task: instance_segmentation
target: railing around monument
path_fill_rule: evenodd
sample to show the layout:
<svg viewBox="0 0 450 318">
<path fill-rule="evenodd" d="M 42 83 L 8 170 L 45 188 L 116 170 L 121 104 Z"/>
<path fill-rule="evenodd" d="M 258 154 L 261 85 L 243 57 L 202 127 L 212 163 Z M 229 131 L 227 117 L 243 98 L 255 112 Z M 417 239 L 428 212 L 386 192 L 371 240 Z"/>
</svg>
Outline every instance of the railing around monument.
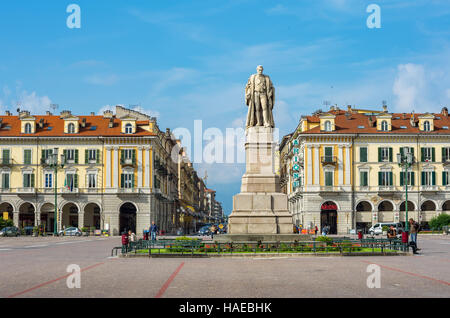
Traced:
<svg viewBox="0 0 450 318">
<path fill-rule="evenodd" d="M 230 242 L 226 243 L 214 242 L 207 242 L 199 240 L 182 241 L 178 240 L 160 240 L 152 241 L 140 240 L 136 242 L 132 242 L 127 246 L 112 248 L 111 257 L 115 253 L 116 257 L 119 252 L 129 255 L 146 254 L 149 256 L 163 256 L 200 257 L 230 255 L 253 255 L 278 254 L 276 255 L 301 253 L 312 254 L 343 254 L 347 255 L 374 254 L 394 254 L 400 252 L 408 252 L 409 248 L 407 244 L 402 243 L 401 239 L 382 239 L 369 238 L 361 240 L 349 239 L 337 239 L 327 242 L 318 241 L 278 242 Z"/>
</svg>

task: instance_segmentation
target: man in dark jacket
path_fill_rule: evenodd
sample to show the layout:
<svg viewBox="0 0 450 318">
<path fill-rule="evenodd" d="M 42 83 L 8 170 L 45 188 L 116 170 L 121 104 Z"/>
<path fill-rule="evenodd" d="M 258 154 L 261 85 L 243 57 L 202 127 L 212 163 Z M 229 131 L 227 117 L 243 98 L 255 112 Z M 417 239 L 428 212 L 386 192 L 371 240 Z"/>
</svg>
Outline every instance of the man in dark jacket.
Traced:
<svg viewBox="0 0 450 318">
<path fill-rule="evenodd" d="M 153 220 L 152 223 L 152 224 L 150 228 L 151 238 L 152 241 L 156 240 L 156 236 L 159 230 L 157 226 Z"/>
</svg>

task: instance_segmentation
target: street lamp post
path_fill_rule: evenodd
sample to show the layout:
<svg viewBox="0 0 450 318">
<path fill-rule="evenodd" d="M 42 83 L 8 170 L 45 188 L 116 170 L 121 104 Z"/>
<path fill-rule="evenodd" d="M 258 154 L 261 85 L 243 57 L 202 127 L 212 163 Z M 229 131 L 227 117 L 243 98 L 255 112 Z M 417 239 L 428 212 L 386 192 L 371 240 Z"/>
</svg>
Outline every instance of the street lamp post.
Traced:
<svg viewBox="0 0 450 318">
<path fill-rule="evenodd" d="M 53 154 L 52 155 L 49 159 L 49 166 L 54 169 L 55 174 L 54 181 L 54 197 L 55 201 L 54 224 L 54 235 L 55 237 L 58 233 L 58 223 L 59 223 L 57 203 L 57 175 L 58 169 L 59 167 L 64 168 L 65 162 L 65 157 L 63 153 L 61 156 L 61 164 L 58 164 L 58 148 L 55 147 L 53 150 Z"/>
<path fill-rule="evenodd" d="M 409 152 L 409 148 L 403 148 L 405 152 L 401 153 L 403 152 L 397 154 L 398 165 L 402 168 L 404 169 L 403 183 L 405 186 L 405 206 L 406 228 L 406 232 L 409 233 L 408 212 L 408 169 L 413 165 L 414 161 L 414 157 L 413 153 Z"/>
</svg>

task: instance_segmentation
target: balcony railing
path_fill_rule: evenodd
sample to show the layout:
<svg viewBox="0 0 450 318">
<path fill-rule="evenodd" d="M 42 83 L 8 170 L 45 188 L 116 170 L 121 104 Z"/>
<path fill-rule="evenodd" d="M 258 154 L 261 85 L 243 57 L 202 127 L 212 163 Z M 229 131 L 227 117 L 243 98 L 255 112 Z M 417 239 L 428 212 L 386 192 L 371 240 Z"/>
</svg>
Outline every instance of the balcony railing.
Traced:
<svg viewBox="0 0 450 318">
<path fill-rule="evenodd" d="M 420 188 L 421 191 L 426 191 L 435 192 L 439 190 L 439 186 L 435 185 L 421 185 Z"/>
<path fill-rule="evenodd" d="M 382 186 L 378 186 L 378 192 L 389 192 L 396 191 L 395 186 L 391 185 L 380 185 Z"/>
<path fill-rule="evenodd" d="M 121 165 L 126 166 L 134 166 L 136 165 L 136 161 L 131 158 L 121 158 L 120 163 Z"/>
<path fill-rule="evenodd" d="M 63 187 L 59 189 L 60 193 L 65 194 L 78 194 L 80 192 L 79 189 L 80 188 L 75 188 L 75 187 L 71 189 L 66 187 Z"/>
<path fill-rule="evenodd" d="M 323 192 L 338 192 L 342 191 L 341 187 L 339 186 L 320 186 L 320 191 Z"/>
<path fill-rule="evenodd" d="M 12 158 L 7 157 L 5 158 L 1 158 L 0 161 L 0 166 L 10 166 L 14 163 L 13 162 Z"/>
<path fill-rule="evenodd" d="M 22 194 L 32 194 L 37 192 L 37 189 L 33 187 L 26 187 L 24 188 L 19 188 L 17 189 L 17 193 Z"/>
<path fill-rule="evenodd" d="M 136 188 L 118 188 L 117 191 L 119 194 L 136 194 L 140 192 L 139 190 L 141 189 L 134 187 Z"/>
<path fill-rule="evenodd" d="M 322 164 L 336 164 L 337 162 L 337 157 L 335 156 L 322 156 L 321 159 Z"/>
</svg>

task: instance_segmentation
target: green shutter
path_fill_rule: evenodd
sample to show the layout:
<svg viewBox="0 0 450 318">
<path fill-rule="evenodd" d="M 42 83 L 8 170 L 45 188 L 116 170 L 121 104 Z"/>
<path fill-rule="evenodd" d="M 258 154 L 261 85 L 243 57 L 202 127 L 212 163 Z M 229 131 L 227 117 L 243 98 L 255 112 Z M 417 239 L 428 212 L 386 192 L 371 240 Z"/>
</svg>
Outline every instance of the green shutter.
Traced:
<svg viewBox="0 0 450 318">
<path fill-rule="evenodd" d="M 75 163 L 78 164 L 79 154 L 79 152 L 77 148 L 75 151 Z"/>
<path fill-rule="evenodd" d="M 435 162 L 435 147 L 433 147 L 432 150 L 432 162 Z"/>
<path fill-rule="evenodd" d="M 78 188 L 78 174 L 75 174 L 74 177 L 74 188 Z"/>
<path fill-rule="evenodd" d="M 24 173 L 23 178 L 23 188 L 26 188 L 27 186 L 26 181 L 26 177 L 24 176 L 26 176 Z"/>
<path fill-rule="evenodd" d="M 382 184 L 382 172 L 378 172 L 378 182 L 379 180 L 378 185 L 381 186 Z"/>
<path fill-rule="evenodd" d="M 124 163 L 125 161 L 125 153 L 124 149 L 121 149 L 121 160 L 120 158 L 121 163 Z"/>
<path fill-rule="evenodd" d="M 393 162 L 393 148 L 391 147 L 389 147 L 389 162 Z"/>
<path fill-rule="evenodd" d="M 406 183 L 404 183 L 404 179 L 405 175 L 404 172 L 400 172 L 400 186 L 402 186 Z"/>
<path fill-rule="evenodd" d="M 414 148 L 412 147 L 410 147 L 410 152 L 413 156 L 414 154 Z"/>
<path fill-rule="evenodd" d="M 45 151 L 43 148 L 41 151 L 41 159 L 45 159 L 43 160 L 47 159 L 45 157 Z"/>
<path fill-rule="evenodd" d="M 33 174 L 31 174 L 31 182 L 30 187 L 34 188 L 35 184 L 35 175 Z"/>
<path fill-rule="evenodd" d="M 424 148 L 421 148 L 421 162 L 425 162 Z"/>
<path fill-rule="evenodd" d="M 442 158 L 442 162 L 445 162 L 445 148 L 443 147 L 441 148 Z"/>
<path fill-rule="evenodd" d="M 415 184 L 415 172 L 411 172 L 411 185 L 414 186 Z"/>
<path fill-rule="evenodd" d="M 404 157 L 404 147 L 400 147 L 400 151 L 401 157 Z"/>
<path fill-rule="evenodd" d="M 382 160 L 381 151 L 382 151 L 380 147 L 378 149 L 378 162 L 382 162 Z"/>
<path fill-rule="evenodd" d="M 120 187 L 123 188 L 124 188 L 124 174 L 121 174 L 121 183 Z"/>
<path fill-rule="evenodd" d="M 63 151 L 63 154 L 65 158 L 65 159 L 67 163 L 68 158 L 67 154 L 67 150 L 65 148 Z"/>
<path fill-rule="evenodd" d="M 89 151 L 87 148 L 85 151 L 85 164 L 88 164 L 89 158 Z"/>
<path fill-rule="evenodd" d="M 367 162 L 367 148 L 365 147 L 361 147 L 360 150 L 360 162 Z"/>
<path fill-rule="evenodd" d="M 7 174 L 3 174 L 3 188 L 8 189 L 9 189 L 9 176 L 11 175 Z"/>
<path fill-rule="evenodd" d="M 389 181 L 390 181 L 389 185 L 392 186 L 393 184 L 393 173 L 391 172 L 389 172 Z"/>
<path fill-rule="evenodd" d="M 425 185 L 425 172 L 422 171 L 421 174 L 421 184 L 422 186 Z"/>
<path fill-rule="evenodd" d="M 96 150 L 96 163 L 99 164 L 100 162 L 100 150 Z"/>
<path fill-rule="evenodd" d="M 434 170 L 432 173 L 432 185 L 435 186 L 436 184 L 436 173 Z"/>
<path fill-rule="evenodd" d="M 135 164 L 136 162 L 136 151 L 134 148 L 132 151 L 132 163 Z"/>
<path fill-rule="evenodd" d="M 443 171 L 442 174 L 442 185 L 445 186 L 447 185 L 447 171 Z"/>
<path fill-rule="evenodd" d="M 136 187 L 135 186 L 135 176 L 136 175 L 132 174 L 132 188 Z"/>
</svg>

